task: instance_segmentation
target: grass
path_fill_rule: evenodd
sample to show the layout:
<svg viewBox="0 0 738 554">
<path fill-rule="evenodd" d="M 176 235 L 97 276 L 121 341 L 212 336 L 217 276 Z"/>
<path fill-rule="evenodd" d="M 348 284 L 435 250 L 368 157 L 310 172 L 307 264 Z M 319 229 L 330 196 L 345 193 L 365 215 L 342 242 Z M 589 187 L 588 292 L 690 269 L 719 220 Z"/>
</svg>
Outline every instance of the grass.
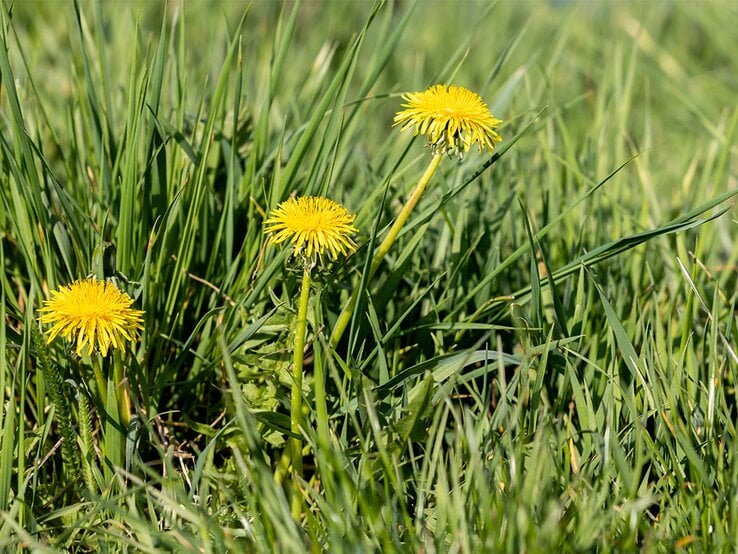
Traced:
<svg viewBox="0 0 738 554">
<path fill-rule="evenodd" d="M 2 312 L 0 378 L 0 549 L 11 551 L 464 551 L 729 551 L 738 547 L 736 266 L 738 259 L 732 203 L 737 187 L 734 26 L 738 13 L 732 3 L 572 3 L 336 2 L 330 3 L 134 2 L 123 5 L 83 1 L 3 3 L 0 107 Z M 328 195 L 357 214 L 359 251 L 316 277 L 309 309 L 303 392 L 304 511 L 297 521 L 290 515 L 290 483 L 282 460 L 290 433 L 290 374 L 300 278 L 281 249 L 268 244 L 262 226 L 265 213 L 293 193 Z M 91 274 L 112 280 L 145 311 L 143 336 L 135 351 L 112 363 L 124 364 L 134 415 L 125 427 L 115 404 L 119 380 L 98 385 L 90 368 L 61 340 L 34 348 L 37 311 L 50 290 Z M 390 127 L 404 91 L 421 90 L 437 82 L 455 82 L 478 92 L 503 123 L 503 142 L 492 156 L 472 152 L 461 162 L 446 158 L 375 277 L 366 279 L 373 250 L 429 161 L 422 139 Z M 329 346 L 331 327 L 356 286 L 360 289 L 357 314 L 336 349 Z M 70 461 L 67 423 L 71 419 L 78 459 Z"/>
</svg>

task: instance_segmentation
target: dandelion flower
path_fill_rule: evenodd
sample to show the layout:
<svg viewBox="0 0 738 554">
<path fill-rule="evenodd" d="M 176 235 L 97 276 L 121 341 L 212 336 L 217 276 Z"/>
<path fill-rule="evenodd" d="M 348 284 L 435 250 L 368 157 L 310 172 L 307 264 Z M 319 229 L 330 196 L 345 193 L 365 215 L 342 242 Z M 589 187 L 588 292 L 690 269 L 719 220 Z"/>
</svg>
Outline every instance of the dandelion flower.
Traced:
<svg viewBox="0 0 738 554">
<path fill-rule="evenodd" d="M 278 244 L 289 240 L 293 247 L 293 255 L 305 256 L 295 331 L 292 385 L 290 404 L 290 428 L 294 435 L 290 440 L 290 455 L 293 474 L 291 508 L 292 516 L 299 522 L 303 509 L 303 494 L 299 482 L 303 476 L 303 459 L 301 434 L 302 424 L 302 392 L 304 356 L 311 282 L 311 272 L 315 255 L 321 258 L 325 250 L 335 259 L 340 253 L 345 255 L 355 250 L 356 246 L 350 235 L 358 231 L 353 225 L 355 216 L 339 204 L 325 197 L 309 197 L 290 198 L 278 205 L 264 222 L 265 231 L 272 234 L 271 241 Z M 316 375 L 316 388 L 319 380 Z"/>
<path fill-rule="evenodd" d="M 403 98 L 407 103 L 402 105 L 403 109 L 395 115 L 393 126 L 401 124 L 401 131 L 413 126 L 415 135 L 421 134 L 426 135 L 433 153 L 454 153 L 460 157 L 474 144 L 478 143 L 481 152 L 485 148 L 492 153 L 496 143 L 502 140 L 496 130 L 502 122 L 492 116 L 485 102 L 475 93 L 463 87 L 452 85 L 433 85 L 427 91 L 403 94 Z"/>
<path fill-rule="evenodd" d="M 264 222 L 266 231 L 275 233 L 271 240 L 276 244 L 289 240 L 293 246 L 293 255 L 304 253 L 307 258 L 311 258 L 314 254 L 321 256 L 326 249 L 334 259 L 340 254 L 346 255 L 355 250 L 357 246 L 349 236 L 358 231 L 353 225 L 355 216 L 338 203 L 325 197 L 309 197 L 291 198 L 278 205 Z"/>
<path fill-rule="evenodd" d="M 76 353 L 81 356 L 84 349 L 87 348 L 87 355 L 91 355 L 96 346 L 104 357 L 110 348 L 123 349 L 126 341 L 135 341 L 142 326 L 142 316 L 144 312 L 130 308 L 133 301 L 126 293 L 120 291 L 112 284 L 92 278 L 78 280 L 67 286 L 63 286 L 52 292 L 52 296 L 39 311 L 43 314 L 39 318 L 39 322 L 52 324 L 48 339 L 49 344 L 60 334 L 65 338 L 76 340 Z"/>
<path fill-rule="evenodd" d="M 433 85 L 427 91 L 403 94 L 403 98 L 406 102 L 394 118 L 393 126 L 401 125 L 401 131 L 413 126 L 415 135 L 422 134 L 427 136 L 433 157 L 382 241 L 375 250 L 368 273 L 369 279 L 375 274 L 386 255 L 394 243 L 439 165 L 444 154 L 455 154 L 460 158 L 477 142 L 481 151 L 486 149 L 492 153 L 496 143 L 502 140 L 496 130 L 502 122 L 493 117 L 484 101 L 475 93 L 463 87 L 452 85 Z M 360 290 L 356 288 L 342 310 L 334 326 L 330 341 L 332 346 L 337 346 L 353 315 Z"/>
</svg>

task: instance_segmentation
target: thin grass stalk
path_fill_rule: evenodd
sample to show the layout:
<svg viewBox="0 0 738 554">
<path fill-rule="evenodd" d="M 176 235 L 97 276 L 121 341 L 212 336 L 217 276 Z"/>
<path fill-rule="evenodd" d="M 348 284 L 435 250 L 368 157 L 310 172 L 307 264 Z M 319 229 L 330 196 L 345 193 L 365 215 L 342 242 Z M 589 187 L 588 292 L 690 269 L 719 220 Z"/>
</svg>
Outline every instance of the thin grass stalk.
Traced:
<svg viewBox="0 0 738 554">
<path fill-rule="evenodd" d="M 102 370 L 102 358 L 100 354 L 96 352 L 90 358 L 93 369 L 99 402 L 101 406 L 105 406 L 106 390 L 106 379 Z"/>
<path fill-rule="evenodd" d="M 37 358 L 37 362 L 48 384 L 48 392 L 55 410 L 55 416 L 58 422 L 59 430 L 63 440 L 61 446 L 63 463 L 65 472 L 76 482 L 79 472 L 79 466 L 80 454 L 71 420 L 70 410 L 64 392 L 64 383 L 58 368 L 49 358 L 45 343 L 36 325 L 32 325 L 32 338 Z"/>
<path fill-rule="evenodd" d="M 315 368 L 313 377 L 314 385 L 317 437 L 318 448 L 330 448 L 330 443 L 329 416 L 327 408 L 325 385 L 325 372 L 322 361 L 318 361 L 316 353 L 315 362 Z"/>
<path fill-rule="evenodd" d="M 78 395 L 78 414 L 80 434 L 83 449 L 81 458 L 82 470 L 82 474 L 85 485 L 90 492 L 95 493 L 99 493 L 92 467 L 94 457 L 94 449 L 92 435 L 92 425 L 89 402 L 84 392 L 79 390 Z"/>
<path fill-rule="evenodd" d="M 131 412 L 131 404 L 121 355 L 117 350 L 113 355 L 113 375 L 116 386 L 116 392 L 119 412 L 122 425 L 126 430 L 130 422 Z"/>
<path fill-rule="evenodd" d="M 321 355 L 322 343 L 315 339 L 313 347 L 314 360 L 313 377 L 316 424 L 319 448 L 328 448 L 330 444 L 329 418 L 326 395 L 326 383 L 324 361 Z M 318 312 L 320 296 L 320 290 L 317 290 L 315 296 L 315 322 L 320 321 Z"/>
</svg>

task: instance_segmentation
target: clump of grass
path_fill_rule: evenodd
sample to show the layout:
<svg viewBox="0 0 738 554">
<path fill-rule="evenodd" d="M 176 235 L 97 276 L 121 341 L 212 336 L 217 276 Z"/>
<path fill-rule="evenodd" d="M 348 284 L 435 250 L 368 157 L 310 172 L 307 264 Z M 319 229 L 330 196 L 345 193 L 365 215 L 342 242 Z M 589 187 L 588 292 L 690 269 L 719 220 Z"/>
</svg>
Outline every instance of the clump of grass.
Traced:
<svg viewBox="0 0 738 554">
<path fill-rule="evenodd" d="M 730 549 L 736 538 L 735 490 L 736 262 L 733 220 L 725 214 L 736 191 L 734 76 L 730 13 L 711 5 L 661 4 L 643 13 L 636 5 L 603 3 L 584 6 L 428 3 L 255 4 L 245 12 L 236 3 L 134 4 L 125 7 L 79 1 L 67 7 L 32 1 L 2 8 L 0 261 L 3 265 L 0 388 L 0 544 L 4 549 L 281 551 L 618 550 Z M 54 289 L 90 275 L 121 282 L 143 314 L 141 336 L 122 374 L 99 386 L 79 368 L 67 342 L 36 340 L 38 310 Z M 427 150 L 389 128 L 406 92 L 436 83 L 457 83 L 475 90 L 504 125 L 493 155 L 470 151 L 463 163 L 443 161 L 379 265 L 371 259 L 427 163 Z M 312 275 L 312 301 L 299 303 L 302 272 L 294 272 L 284 251 L 268 247 L 263 224 L 271 210 L 291 196 L 327 196 L 356 211 L 356 252 Z M 289 486 L 279 477 L 288 440 L 302 445 L 303 467 Z M 330 337 L 354 289 L 361 300 L 341 341 Z M 296 323 L 305 324 L 302 384 L 292 380 Z M 121 384 L 130 391 L 131 428 L 124 429 L 105 407 L 119 407 Z M 99 391 L 102 401 L 72 401 L 74 389 Z M 119 450 L 111 457 L 103 445 L 118 430 Z M 297 428 L 289 417 L 294 398 L 300 399 Z"/>
</svg>

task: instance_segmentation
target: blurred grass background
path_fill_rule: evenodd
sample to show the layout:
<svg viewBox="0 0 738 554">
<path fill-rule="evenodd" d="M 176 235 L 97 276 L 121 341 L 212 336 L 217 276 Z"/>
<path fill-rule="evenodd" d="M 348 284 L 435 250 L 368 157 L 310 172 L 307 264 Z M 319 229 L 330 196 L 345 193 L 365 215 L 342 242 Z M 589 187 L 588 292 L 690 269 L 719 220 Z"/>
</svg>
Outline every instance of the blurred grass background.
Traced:
<svg viewBox="0 0 738 554">
<path fill-rule="evenodd" d="M 738 541 L 736 494 L 735 222 L 733 209 L 712 221 L 736 189 L 737 62 L 734 53 L 738 8 L 732 2 L 252 2 L 4 2 L 1 73 L 3 334 L 0 482 L 0 543 L 3 548 L 156 551 L 179 550 L 486 551 L 734 549 Z M 292 193 L 329 195 L 356 212 L 361 244 L 389 222 L 428 161 L 424 142 L 390 128 L 402 94 L 449 81 L 477 91 L 504 122 L 499 160 L 472 152 L 461 162 L 445 159 L 402 240 L 375 281 L 367 284 L 361 321 L 334 353 L 323 340 L 351 288 L 360 285 L 367 247 L 323 277 L 311 320 L 310 364 L 327 370 L 331 439 L 328 449 L 306 430 L 308 511 L 300 524 L 291 520 L 285 491 L 273 480 L 285 436 L 290 340 L 298 282 L 279 250 L 264 244 L 262 214 Z M 65 476 L 54 418 L 30 340 L 36 309 L 52 288 L 92 273 L 115 280 L 146 312 L 144 337 L 127 369 L 142 430 L 114 484 L 86 491 Z M 49 352 L 68 381 L 71 405 L 88 379 L 57 341 Z M 314 399 L 309 377 L 304 391 L 312 422 Z M 95 456 L 107 469 L 104 447 Z"/>
</svg>

